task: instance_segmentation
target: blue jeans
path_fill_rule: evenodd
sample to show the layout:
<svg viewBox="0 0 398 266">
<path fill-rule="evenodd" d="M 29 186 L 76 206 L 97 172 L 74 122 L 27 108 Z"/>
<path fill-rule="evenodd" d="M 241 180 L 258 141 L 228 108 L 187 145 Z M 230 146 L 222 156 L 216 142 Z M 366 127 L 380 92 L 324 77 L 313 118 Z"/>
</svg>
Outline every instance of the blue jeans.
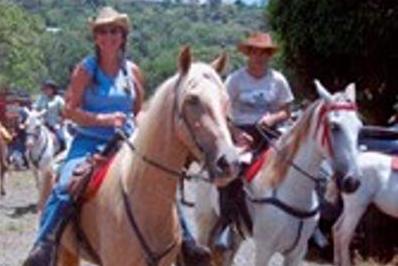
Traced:
<svg viewBox="0 0 398 266">
<path fill-rule="evenodd" d="M 76 166 L 87 159 L 87 157 L 101 149 L 106 143 L 102 141 L 97 140 L 84 137 L 76 137 L 73 141 L 67 157 L 60 171 L 60 177 L 57 183 L 53 189 L 44 207 L 40 222 L 40 226 L 35 243 L 36 244 L 43 241 L 54 240 L 58 232 L 58 228 L 62 229 L 62 225 L 68 217 L 73 211 L 73 200 L 68 190 L 69 181 Z"/>
</svg>

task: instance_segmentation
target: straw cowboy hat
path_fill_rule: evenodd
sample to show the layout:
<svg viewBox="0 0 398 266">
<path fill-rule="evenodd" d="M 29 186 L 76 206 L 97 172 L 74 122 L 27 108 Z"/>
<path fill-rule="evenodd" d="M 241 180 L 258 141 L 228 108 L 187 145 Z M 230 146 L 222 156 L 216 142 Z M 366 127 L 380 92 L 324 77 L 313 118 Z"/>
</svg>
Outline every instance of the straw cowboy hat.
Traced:
<svg viewBox="0 0 398 266">
<path fill-rule="evenodd" d="M 107 6 L 109 7 L 103 7 L 99 12 L 97 17 L 89 19 L 89 22 L 92 32 L 94 32 L 96 28 L 101 26 L 108 25 L 115 25 L 120 27 L 126 32 L 130 31 L 129 30 L 129 26 L 130 22 L 127 14 L 123 13 L 120 13 L 111 7 Z"/>
<path fill-rule="evenodd" d="M 237 49 L 241 52 L 246 55 L 249 55 L 251 48 L 255 48 L 260 49 L 269 50 L 272 54 L 277 51 L 278 48 L 275 43 L 273 43 L 271 36 L 267 33 L 259 32 L 255 32 L 250 35 L 246 40 L 242 42 L 237 45 Z"/>
</svg>

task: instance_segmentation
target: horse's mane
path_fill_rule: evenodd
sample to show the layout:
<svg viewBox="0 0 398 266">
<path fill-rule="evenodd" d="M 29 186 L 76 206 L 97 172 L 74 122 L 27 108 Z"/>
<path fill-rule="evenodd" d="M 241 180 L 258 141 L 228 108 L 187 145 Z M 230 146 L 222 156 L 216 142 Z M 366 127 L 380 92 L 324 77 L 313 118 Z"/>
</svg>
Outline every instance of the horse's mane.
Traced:
<svg viewBox="0 0 398 266">
<path fill-rule="evenodd" d="M 162 83 L 156 90 L 154 94 L 148 101 L 146 104 L 146 108 L 142 112 L 138 126 L 139 126 L 140 137 L 137 138 L 135 143 L 145 150 L 151 144 L 148 140 L 153 139 L 148 135 L 157 134 L 165 134 L 168 132 L 156 132 L 157 125 L 160 123 L 167 123 L 171 124 L 170 121 L 165 120 L 170 112 L 172 112 L 173 104 L 170 103 L 174 97 L 174 93 L 173 89 L 178 78 L 178 75 L 174 75 Z"/>
<path fill-rule="evenodd" d="M 260 173 L 261 178 L 264 182 L 267 187 L 274 187 L 278 185 L 285 179 L 287 170 L 289 169 L 290 162 L 292 161 L 298 150 L 300 144 L 307 135 L 310 128 L 310 124 L 314 114 L 321 101 L 318 100 L 312 104 L 307 108 L 299 119 L 294 125 L 290 131 L 285 134 L 277 141 L 276 145 L 276 149 L 271 147 L 272 151 L 271 155 L 268 162 L 266 163 L 266 167 L 263 168 Z"/>
</svg>

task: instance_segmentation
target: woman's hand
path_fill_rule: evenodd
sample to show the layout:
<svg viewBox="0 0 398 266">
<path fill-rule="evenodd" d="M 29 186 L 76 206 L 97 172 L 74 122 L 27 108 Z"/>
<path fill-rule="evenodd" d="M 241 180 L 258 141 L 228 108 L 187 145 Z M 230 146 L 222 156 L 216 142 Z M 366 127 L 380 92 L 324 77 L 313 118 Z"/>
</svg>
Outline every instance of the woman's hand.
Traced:
<svg viewBox="0 0 398 266">
<path fill-rule="evenodd" d="M 115 113 L 104 114 L 100 114 L 98 117 L 102 122 L 105 126 L 118 127 L 122 127 L 126 121 L 127 117 L 126 114 L 125 114 L 121 112 L 113 112 Z"/>
</svg>

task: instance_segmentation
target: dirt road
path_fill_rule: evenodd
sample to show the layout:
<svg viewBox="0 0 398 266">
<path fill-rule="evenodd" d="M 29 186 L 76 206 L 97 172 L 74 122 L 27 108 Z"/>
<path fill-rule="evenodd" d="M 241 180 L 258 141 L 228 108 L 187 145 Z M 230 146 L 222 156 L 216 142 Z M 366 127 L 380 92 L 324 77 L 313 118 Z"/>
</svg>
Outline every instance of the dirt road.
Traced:
<svg viewBox="0 0 398 266">
<path fill-rule="evenodd" d="M 8 195 L 0 199 L 0 266 L 14 266 L 21 265 L 29 250 L 33 241 L 38 221 L 37 215 L 35 212 L 35 204 L 37 196 L 37 192 L 34 184 L 34 180 L 29 172 L 21 172 L 17 173 L 13 172 L 8 178 L 6 187 Z M 235 260 L 235 266 L 249 266 L 253 265 L 253 242 L 247 241 L 242 248 Z M 281 257 L 274 257 L 272 264 L 274 266 L 281 265 Z M 328 264 L 320 264 L 306 263 L 305 266 L 330 265 Z M 84 264 L 86 266 L 90 264 Z"/>
</svg>

